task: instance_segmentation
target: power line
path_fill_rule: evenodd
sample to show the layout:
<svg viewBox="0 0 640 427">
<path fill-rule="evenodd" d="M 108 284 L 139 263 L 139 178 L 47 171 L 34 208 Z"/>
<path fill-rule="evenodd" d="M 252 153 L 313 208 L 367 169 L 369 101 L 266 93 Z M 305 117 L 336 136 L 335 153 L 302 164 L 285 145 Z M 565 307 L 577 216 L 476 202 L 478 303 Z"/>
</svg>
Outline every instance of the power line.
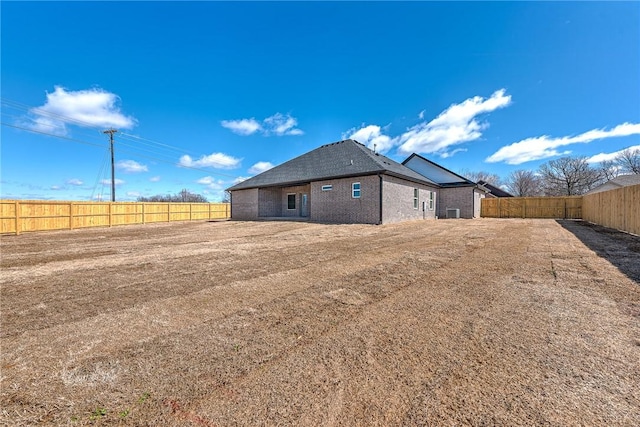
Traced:
<svg viewBox="0 0 640 427">
<path fill-rule="evenodd" d="M 138 152 L 130 150 L 120 150 L 121 152 L 130 153 L 140 157 L 171 165 L 177 166 L 181 168 L 199 171 L 209 174 L 230 178 L 237 178 L 234 176 L 214 171 L 191 166 L 181 165 L 175 162 L 147 155 L 141 154 Z M 0 122 L 1 125 L 22 130 L 29 132 L 53 137 L 63 139 L 68 141 L 104 148 L 108 148 L 103 144 L 97 144 L 64 136 L 37 130 L 2 122 Z"/>
</svg>

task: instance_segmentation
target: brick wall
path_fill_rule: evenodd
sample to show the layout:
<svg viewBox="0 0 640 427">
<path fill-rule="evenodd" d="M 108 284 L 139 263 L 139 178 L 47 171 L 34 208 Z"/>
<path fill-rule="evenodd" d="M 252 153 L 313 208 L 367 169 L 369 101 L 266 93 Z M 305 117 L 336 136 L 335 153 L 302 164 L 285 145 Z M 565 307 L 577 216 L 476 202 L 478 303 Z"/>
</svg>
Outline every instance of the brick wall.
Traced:
<svg viewBox="0 0 640 427">
<path fill-rule="evenodd" d="M 444 188 L 440 189 L 440 194 L 438 206 L 438 216 L 441 218 L 446 218 L 446 209 L 460 209 L 460 218 L 474 218 L 474 194 L 473 187 L 455 187 L 453 188 Z"/>
<path fill-rule="evenodd" d="M 338 223 L 354 223 L 377 224 L 380 218 L 379 201 L 379 177 L 374 175 L 360 177 L 325 180 L 311 183 L 310 205 L 311 203 L 310 216 L 311 221 Z M 352 198 L 352 185 L 355 181 L 361 183 L 361 197 L 357 198 Z M 332 189 L 328 191 L 322 191 L 322 186 L 332 185 Z"/>
<path fill-rule="evenodd" d="M 232 205 L 231 212 L 231 218 L 238 220 L 253 220 L 258 218 L 258 196 L 259 194 L 258 189 L 247 189 L 245 190 L 236 190 L 231 193 L 231 201 Z"/>
<path fill-rule="evenodd" d="M 437 194 L 438 190 L 434 187 L 411 182 L 399 178 L 383 175 L 383 223 L 390 223 L 410 220 L 427 219 L 435 219 L 436 210 L 429 210 L 429 192 L 435 192 L 434 198 L 437 202 Z M 418 199 L 417 210 L 414 206 L 414 189 L 418 189 Z M 426 202 L 425 210 L 423 210 L 423 202 Z"/>
<path fill-rule="evenodd" d="M 278 217 L 282 215 L 282 192 L 280 188 L 263 188 L 259 190 L 259 200 L 258 217 Z"/>
<path fill-rule="evenodd" d="M 300 216 L 301 201 L 302 193 L 309 194 L 310 192 L 310 185 L 309 184 L 301 186 L 284 187 L 280 189 L 281 193 L 280 201 L 281 207 L 281 216 L 286 217 L 296 217 Z M 295 205 L 295 209 L 288 209 L 288 194 L 295 194 L 296 201 Z M 311 203 L 307 202 L 309 211 L 310 213 L 310 204 Z"/>
</svg>

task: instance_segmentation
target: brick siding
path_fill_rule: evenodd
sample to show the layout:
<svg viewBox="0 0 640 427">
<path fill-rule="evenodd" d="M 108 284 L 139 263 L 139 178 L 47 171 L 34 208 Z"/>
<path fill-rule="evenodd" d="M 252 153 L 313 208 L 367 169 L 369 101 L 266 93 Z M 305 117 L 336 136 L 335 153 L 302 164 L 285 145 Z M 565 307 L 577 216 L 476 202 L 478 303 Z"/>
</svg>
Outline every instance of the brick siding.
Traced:
<svg viewBox="0 0 640 427">
<path fill-rule="evenodd" d="M 399 178 L 383 175 L 383 223 L 391 223 L 410 220 L 427 219 L 435 219 L 436 210 L 429 210 L 429 192 L 435 192 L 434 198 L 437 202 L 437 188 L 408 181 Z M 414 208 L 414 189 L 418 189 L 418 204 L 417 209 Z M 425 209 L 423 211 L 423 202 L 426 202 Z"/>
<path fill-rule="evenodd" d="M 258 218 L 258 197 L 259 193 L 257 188 L 254 189 L 238 190 L 232 192 L 231 199 L 231 218 L 238 220 L 253 220 Z"/>
<path fill-rule="evenodd" d="M 379 177 L 375 175 L 318 181 L 311 183 L 311 192 L 310 196 L 311 212 L 310 219 L 317 222 L 378 224 L 380 219 Z M 357 198 L 352 198 L 352 185 L 355 181 L 361 183 L 361 197 Z M 332 189 L 328 191 L 322 191 L 322 186 L 332 185 Z"/>
</svg>

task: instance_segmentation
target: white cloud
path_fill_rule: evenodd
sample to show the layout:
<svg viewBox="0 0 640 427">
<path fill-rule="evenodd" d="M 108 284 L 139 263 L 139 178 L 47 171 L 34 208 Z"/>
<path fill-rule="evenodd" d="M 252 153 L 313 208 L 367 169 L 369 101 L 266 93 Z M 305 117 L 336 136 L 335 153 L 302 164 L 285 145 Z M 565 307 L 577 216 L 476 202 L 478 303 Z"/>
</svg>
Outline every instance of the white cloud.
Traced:
<svg viewBox="0 0 640 427">
<path fill-rule="evenodd" d="M 67 135 L 67 130 L 64 122 L 47 117 L 41 116 L 36 116 L 29 119 L 32 121 L 24 123 L 20 123 L 35 131 L 40 132 L 61 136 Z"/>
<path fill-rule="evenodd" d="M 32 119 L 31 128 L 39 131 L 63 135 L 67 133 L 66 125 L 69 124 L 86 127 L 113 127 L 121 129 L 130 129 L 137 123 L 133 117 L 123 115 L 117 105 L 119 96 L 99 88 L 76 91 L 68 91 L 60 86 L 55 86 L 54 92 L 46 95 L 47 101 L 43 106 L 30 109 Z"/>
<path fill-rule="evenodd" d="M 199 184 L 206 185 L 208 189 L 215 190 L 220 190 L 224 188 L 225 186 L 225 181 L 224 181 L 220 179 L 216 180 L 216 179 L 210 176 L 207 176 L 195 181 Z"/>
<path fill-rule="evenodd" d="M 245 136 L 259 132 L 265 136 L 274 135 L 280 136 L 287 135 L 293 136 L 304 135 L 303 131 L 297 128 L 297 119 L 288 114 L 277 113 L 266 118 L 261 123 L 254 118 L 233 120 L 225 120 L 221 121 L 221 125 L 226 128 L 237 134 Z"/>
<path fill-rule="evenodd" d="M 152 182 L 158 182 L 162 179 L 161 178 L 160 176 L 156 176 L 149 178 L 149 181 Z"/>
<path fill-rule="evenodd" d="M 115 185 L 118 186 L 122 185 L 126 182 L 123 180 L 115 178 L 114 181 Z M 104 179 L 99 182 L 103 185 L 111 185 L 111 180 L 109 179 Z"/>
<path fill-rule="evenodd" d="M 287 135 L 301 135 L 305 133 L 301 130 L 294 127 L 297 125 L 297 119 L 288 114 L 284 115 L 280 113 L 277 113 L 265 119 L 264 120 L 264 132 L 266 135 L 270 134 L 274 134 L 278 136 Z"/>
<path fill-rule="evenodd" d="M 273 163 L 261 161 L 255 164 L 248 169 L 249 174 L 255 174 L 253 175 L 259 174 L 274 167 Z"/>
<path fill-rule="evenodd" d="M 74 178 L 66 181 L 66 184 L 76 186 L 82 186 L 84 183 L 80 179 Z"/>
<path fill-rule="evenodd" d="M 118 169 L 123 171 L 127 173 L 133 173 L 146 172 L 148 171 L 148 167 L 133 160 L 120 160 L 115 165 Z"/>
<path fill-rule="evenodd" d="M 376 125 L 364 125 L 364 123 L 360 129 L 353 128 L 342 134 L 342 139 L 353 139 L 365 145 L 369 148 L 373 150 L 375 145 L 376 152 L 385 153 L 395 146 L 395 140 L 386 135 L 383 134 L 380 126 Z"/>
<path fill-rule="evenodd" d="M 250 178 L 251 177 L 245 177 L 239 176 L 233 180 L 233 183 L 234 185 L 244 181 Z"/>
<path fill-rule="evenodd" d="M 597 163 L 605 161 L 609 161 L 613 160 L 623 151 L 627 149 L 632 151 L 635 150 L 640 150 L 640 144 L 635 146 L 630 146 L 625 149 L 610 153 L 600 153 L 588 158 L 587 161 L 589 163 Z"/>
<path fill-rule="evenodd" d="M 468 151 L 467 149 L 463 148 L 457 148 L 459 149 L 455 149 L 449 152 L 444 152 L 440 154 L 440 157 L 444 158 L 448 158 L 453 156 L 459 152 L 464 152 Z"/>
<path fill-rule="evenodd" d="M 640 124 L 624 123 L 610 130 L 600 129 L 594 129 L 572 137 L 567 136 L 556 138 L 552 138 L 548 136 L 535 137 L 522 140 L 503 147 L 485 160 L 488 162 L 503 162 L 514 165 L 520 164 L 525 162 L 553 157 L 570 153 L 570 151 L 558 151 L 557 148 L 578 143 L 588 143 L 595 140 L 640 134 Z"/>
<path fill-rule="evenodd" d="M 50 190 L 57 191 L 57 190 L 61 190 L 63 188 L 57 185 L 52 185 L 50 188 Z"/>
<path fill-rule="evenodd" d="M 500 89 L 495 92 L 487 99 L 477 96 L 468 99 L 459 104 L 453 104 L 432 121 L 420 123 L 410 128 L 396 139 L 399 146 L 399 152 L 406 154 L 414 152 L 421 153 L 445 153 L 450 146 L 478 139 L 482 136 L 482 131 L 488 127 L 488 123 L 478 121 L 477 116 L 491 112 L 497 109 L 507 107 L 511 102 L 511 96 L 505 94 L 505 89 Z"/>
<path fill-rule="evenodd" d="M 188 155 L 183 155 L 179 161 L 179 165 L 185 167 L 211 167 L 221 169 L 232 169 L 239 166 L 241 159 L 236 158 L 222 153 L 213 153 L 209 155 L 202 155 L 199 160 L 194 160 Z"/>
<path fill-rule="evenodd" d="M 231 120 L 223 120 L 221 123 L 222 126 L 229 129 L 233 132 L 237 134 L 245 136 L 250 135 L 262 129 L 261 125 L 253 118 L 249 119 Z"/>
<path fill-rule="evenodd" d="M 436 153 L 443 157 L 449 157 L 463 150 L 459 149 L 448 151 L 449 147 L 462 143 L 478 139 L 482 136 L 482 131 L 488 127 L 488 123 L 479 121 L 478 116 L 511 105 L 511 96 L 506 94 L 505 88 L 495 91 L 488 99 L 478 96 L 468 99 L 458 104 L 453 104 L 429 122 L 424 121 L 409 128 L 402 134 L 394 137 L 384 134 L 385 129 L 377 125 L 362 125 L 360 129 L 354 128 L 342 134 L 342 138 L 351 138 L 363 143 L 373 150 L 374 143 L 378 152 L 385 153 L 397 146 L 400 154 L 419 153 Z M 420 119 L 424 120 L 426 109 L 417 114 Z"/>
</svg>

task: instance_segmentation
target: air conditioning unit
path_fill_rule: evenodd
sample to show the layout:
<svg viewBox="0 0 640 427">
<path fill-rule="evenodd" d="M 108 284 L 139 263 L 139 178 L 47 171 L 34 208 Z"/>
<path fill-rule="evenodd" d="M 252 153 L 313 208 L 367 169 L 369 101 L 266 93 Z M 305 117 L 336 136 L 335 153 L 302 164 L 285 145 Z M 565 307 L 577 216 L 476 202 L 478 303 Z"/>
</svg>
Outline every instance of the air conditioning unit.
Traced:
<svg viewBox="0 0 640 427">
<path fill-rule="evenodd" d="M 457 209 L 447 208 L 446 211 L 446 217 L 449 218 L 456 218 L 456 219 L 460 218 L 460 209 L 456 208 Z"/>
</svg>

